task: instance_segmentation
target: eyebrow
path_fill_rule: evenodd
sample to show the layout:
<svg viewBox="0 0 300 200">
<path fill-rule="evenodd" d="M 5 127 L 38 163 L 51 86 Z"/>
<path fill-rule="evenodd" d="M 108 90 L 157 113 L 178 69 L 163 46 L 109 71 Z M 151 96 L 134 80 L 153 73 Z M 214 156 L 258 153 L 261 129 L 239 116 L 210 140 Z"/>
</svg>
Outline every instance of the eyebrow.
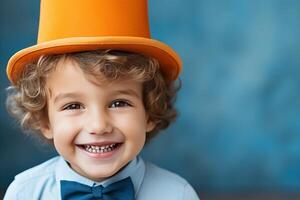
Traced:
<svg viewBox="0 0 300 200">
<path fill-rule="evenodd" d="M 73 93 L 61 93 L 55 97 L 54 102 L 55 103 L 60 100 L 66 98 L 75 98 L 81 96 L 79 94 Z"/>
<path fill-rule="evenodd" d="M 56 96 L 54 100 L 54 104 L 58 101 L 65 98 L 77 98 L 82 95 L 75 93 L 60 93 L 60 94 Z M 133 96 L 137 98 L 141 98 L 140 97 L 137 92 L 131 89 L 127 89 L 123 90 L 119 90 L 113 91 L 113 94 L 121 94 L 126 95 Z"/>
<path fill-rule="evenodd" d="M 123 90 L 117 90 L 112 93 L 127 95 L 132 96 L 133 96 L 137 98 L 141 98 L 140 97 L 137 92 L 131 89 L 125 89 Z"/>
</svg>

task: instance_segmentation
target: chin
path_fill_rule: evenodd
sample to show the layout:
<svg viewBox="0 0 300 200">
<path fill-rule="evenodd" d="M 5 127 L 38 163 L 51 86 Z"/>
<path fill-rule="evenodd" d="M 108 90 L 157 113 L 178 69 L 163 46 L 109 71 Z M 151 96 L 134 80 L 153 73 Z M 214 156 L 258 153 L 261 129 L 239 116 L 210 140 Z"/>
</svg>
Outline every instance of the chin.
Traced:
<svg viewBox="0 0 300 200">
<path fill-rule="evenodd" d="M 108 172 L 106 173 L 102 171 L 101 173 L 91 173 L 87 174 L 87 178 L 88 178 L 94 181 L 100 182 L 108 178 L 109 178 L 117 173 L 117 170 L 115 173 L 114 171 Z"/>
<path fill-rule="evenodd" d="M 118 168 L 111 166 L 102 167 L 98 166 L 99 167 L 95 167 L 86 171 L 86 173 L 90 179 L 95 180 L 102 180 L 110 177 L 116 174 L 122 167 L 118 167 Z"/>
</svg>

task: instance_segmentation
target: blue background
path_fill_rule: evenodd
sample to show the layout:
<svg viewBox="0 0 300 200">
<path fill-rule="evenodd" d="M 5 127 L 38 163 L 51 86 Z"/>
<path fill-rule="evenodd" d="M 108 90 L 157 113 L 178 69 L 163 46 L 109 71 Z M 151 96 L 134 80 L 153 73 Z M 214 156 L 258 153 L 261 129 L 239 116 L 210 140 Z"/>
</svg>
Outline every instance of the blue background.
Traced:
<svg viewBox="0 0 300 200">
<path fill-rule="evenodd" d="M 176 102 L 180 115 L 175 124 L 155 139 L 145 149 L 143 153 L 145 157 L 159 165 L 186 177 L 200 194 L 248 192 L 295 192 L 300 189 L 300 92 L 300 1 L 294 0 L 176 0 L 149 0 L 149 13 L 152 37 L 170 45 L 181 55 L 184 65 L 181 78 L 183 85 Z M 0 79 L 0 132 L 1 136 L 0 155 L 0 190 L 3 192 L 16 174 L 47 159 L 56 153 L 46 145 L 31 137 L 24 137 L 15 121 L 7 115 L 5 108 L 5 88 L 9 85 L 5 72 L 6 64 L 10 56 L 18 50 L 36 44 L 39 12 L 39 0 L 0 0 L 0 64 L 1 68 Z"/>
</svg>

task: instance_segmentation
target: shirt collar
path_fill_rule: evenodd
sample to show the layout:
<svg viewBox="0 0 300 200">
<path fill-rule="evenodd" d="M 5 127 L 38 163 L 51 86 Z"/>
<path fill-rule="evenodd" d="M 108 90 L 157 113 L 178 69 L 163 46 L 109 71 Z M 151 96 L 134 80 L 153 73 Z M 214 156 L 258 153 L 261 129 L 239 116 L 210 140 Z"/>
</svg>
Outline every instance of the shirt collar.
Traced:
<svg viewBox="0 0 300 200">
<path fill-rule="evenodd" d="M 135 196 L 136 196 L 140 188 L 145 172 L 145 164 L 142 158 L 138 156 L 134 159 L 126 166 L 120 171 L 116 174 L 109 178 L 105 180 L 100 182 L 96 182 L 82 176 L 69 167 L 68 163 L 64 160 L 64 158 L 60 156 L 58 163 L 56 167 L 56 182 L 58 187 L 59 195 L 60 193 L 60 181 L 63 180 L 75 181 L 89 186 L 100 185 L 104 186 L 105 187 L 110 184 L 125 178 L 130 177 L 134 186 Z"/>
</svg>

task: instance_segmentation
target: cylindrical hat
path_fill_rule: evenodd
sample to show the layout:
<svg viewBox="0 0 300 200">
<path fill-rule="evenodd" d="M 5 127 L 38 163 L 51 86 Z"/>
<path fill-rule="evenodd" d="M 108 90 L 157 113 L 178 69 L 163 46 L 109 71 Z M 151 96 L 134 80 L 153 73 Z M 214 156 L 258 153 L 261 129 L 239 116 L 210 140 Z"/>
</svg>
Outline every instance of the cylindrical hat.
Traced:
<svg viewBox="0 0 300 200">
<path fill-rule="evenodd" d="M 150 35 L 147 7 L 147 0 L 50 0 L 41 0 L 40 5 L 40 13 L 38 39 L 36 45 L 26 48 L 16 53 L 10 58 L 7 68 L 7 75 L 12 84 L 16 84 L 20 77 L 26 64 L 37 59 L 42 55 L 58 54 L 92 50 L 111 49 L 138 53 L 155 58 L 159 61 L 163 75 L 168 82 L 176 79 L 181 71 L 182 63 L 177 53 L 167 45 L 157 40 L 152 39 Z"/>
</svg>

